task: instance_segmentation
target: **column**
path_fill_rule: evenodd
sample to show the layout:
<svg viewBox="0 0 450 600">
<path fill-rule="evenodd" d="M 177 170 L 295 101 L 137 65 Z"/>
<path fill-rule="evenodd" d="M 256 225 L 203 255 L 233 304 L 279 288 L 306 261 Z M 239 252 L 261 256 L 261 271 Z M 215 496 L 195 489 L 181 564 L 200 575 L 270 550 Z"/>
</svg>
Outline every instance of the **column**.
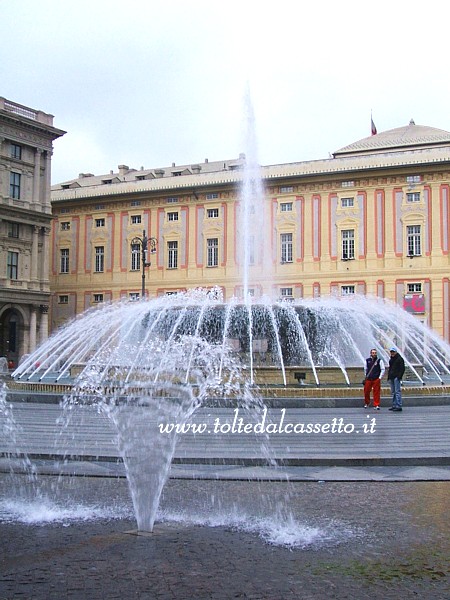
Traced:
<svg viewBox="0 0 450 600">
<path fill-rule="evenodd" d="M 40 344 L 44 343 L 48 338 L 48 305 L 40 305 L 40 311 L 41 315 L 40 322 Z"/>
<path fill-rule="evenodd" d="M 43 235 L 42 260 L 42 269 L 40 277 L 41 286 L 41 290 L 45 291 L 49 291 L 49 244 L 50 228 L 44 227 L 43 229 L 42 227 Z"/>
<path fill-rule="evenodd" d="M 36 346 L 37 318 L 37 313 L 36 315 L 37 307 L 35 306 L 31 306 L 30 317 L 29 337 L 29 341 L 28 352 L 31 353 L 35 350 Z"/>
<path fill-rule="evenodd" d="M 32 203 L 36 210 L 40 203 L 40 182 L 41 160 L 41 156 L 44 150 L 37 148 L 35 152 L 35 160 L 33 182 L 33 190 Z"/>
<path fill-rule="evenodd" d="M 47 150 L 45 156 L 45 172 L 43 204 L 44 208 L 44 212 L 51 213 L 51 162 L 52 150 Z"/>
<path fill-rule="evenodd" d="M 9 174 L 7 179 L 2 172 L 6 172 L 6 165 L 1 160 L 0 167 L 0 182 L 2 182 L 3 188 L 0 185 L 0 198 L 3 194 L 5 197 L 9 197 Z M 3 154 L 3 145 L 5 138 L 0 136 L 0 156 L 4 155 Z M 6 187 L 7 185 L 8 183 L 8 187 Z M 5 151 L 6 153 L 6 148 Z"/>
<path fill-rule="evenodd" d="M 32 284 L 36 284 L 38 280 L 38 248 L 39 234 L 40 226 L 32 226 L 32 237 L 31 260 L 31 273 L 30 279 Z"/>
</svg>

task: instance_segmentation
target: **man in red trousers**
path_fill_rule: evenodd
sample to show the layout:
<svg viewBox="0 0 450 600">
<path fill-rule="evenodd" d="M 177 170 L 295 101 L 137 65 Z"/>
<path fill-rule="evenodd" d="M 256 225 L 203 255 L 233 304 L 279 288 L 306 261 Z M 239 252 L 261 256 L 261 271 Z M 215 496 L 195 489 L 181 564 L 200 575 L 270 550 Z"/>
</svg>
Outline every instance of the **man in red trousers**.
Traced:
<svg viewBox="0 0 450 600">
<path fill-rule="evenodd" d="M 373 404 L 374 410 L 380 410 L 381 380 L 385 371 L 385 367 L 382 359 L 377 357 L 377 349 L 372 349 L 370 352 L 370 357 L 366 359 L 364 390 L 364 408 L 368 408 L 370 404 L 370 394 L 373 389 Z"/>
</svg>

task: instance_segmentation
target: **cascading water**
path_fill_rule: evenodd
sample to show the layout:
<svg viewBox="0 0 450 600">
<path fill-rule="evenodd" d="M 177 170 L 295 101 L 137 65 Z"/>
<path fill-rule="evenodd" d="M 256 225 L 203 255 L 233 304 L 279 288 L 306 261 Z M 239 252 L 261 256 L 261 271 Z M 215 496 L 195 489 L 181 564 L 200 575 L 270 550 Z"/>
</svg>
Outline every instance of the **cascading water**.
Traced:
<svg viewBox="0 0 450 600">
<path fill-rule="evenodd" d="M 336 370 L 336 383 L 348 383 L 347 370 L 352 367 L 362 368 L 371 347 L 377 348 L 379 355 L 387 358 L 389 349 L 393 344 L 399 348 L 409 369 L 408 380 L 421 383 L 436 382 L 444 383 L 450 374 L 450 346 L 432 331 L 395 304 L 384 300 L 360 296 L 271 303 L 268 299 L 240 304 L 234 299 L 225 305 L 218 292 L 196 290 L 146 302 L 113 304 L 89 312 L 74 321 L 48 340 L 15 370 L 14 376 L 17 381 L 58 382 L 73 377 L 79 371 L 101 359 L 105 364 L 102 377 L 114 368 L 116 377 L 132 387 L 140 368 L 151 365 L 153 384 L 170 380 L 169 373 L 181 384 L 189 384 L 198 364 L 198 354 L 192 345 L 186 349 L 178 364 L 174 366 L 173 347 L 182 340 L 199 340 L 206 344 L 219 362 L 214 385 L 225 384 L 231 362 L 241 369 L 242 384 L 254 384 L 254 373 L 273 366 L 280 374 L 278 384 L 286 384 L 283 375 L 288 368 L 310 369 L 317 384 L 321 384 L 317 368 L 332 367 Z M 90 335 L 91 330 L 99 332 L 97 336 Z M 126 363 L 119 353 L 126 354 Z M 208 387 L 213 382 L 207 378 Z"/>
<path fill-rule="evenodd" d="M 170 325 L 168 329 L 162 329 L 161 311 L 155 313 L 141 302 L 132 312 L 137 321 L 125 319 L 126 327 L 120 327 L 127 306 L 108 314 L 111 329 L 105 337 L 106 343 L 85 350 L 92 355 L 87 361 L 87 365 L 78 377 L 72 393 L 66 400 L 66 405 L 93 403 L 110 418 L 116 427 L 120 452 L 125 465 L 139 531 L 152 531 L 162 489 L 167 479 L 178 436 L 178 431 L 202 402 L 207 394 L 226 396 L 237 386 L 239 374 L 235 364 L 220 346 L 211 344 L 196 335 L 185 335 L 181 333 L 182 321 L 188 328 L 195 327 L 195 322 L 185 309 L 166 312 Z M 218 374 L 220 367 L 223 372 L 220 380 Z M 165 428 L 176 425 L 171 431 Z"/>
<path fill-rule="evenodd" d="M 260 411 L 261 405 L 254 391 L 254 374 L 272 368 L 281 375 L 293 368 L 311 369 L 316 382 L 320 384 L 318 372 L 321 367 L 334 367 L 348 383 L 347 371 L 351 366 L 361 368 L 370 348 L 375 346 L 382 357 L 393 344 L 399 347 L 409 368 L 409 377 L 422 384 L 449 381 L 450 347 L 435 334 L 394 304 L 364 297 L 332 298 L 293 302 L 248 301 L 243 305 L 234 300 L 225 304 L 216 289 L 213 293 L 197 290 L 161 299 L 135 303 L 115 303 L 88 312 L 63 328 L 21 363 L 13 375 L 18 382 L 46 382 L 73 381 L 73 392 L 64 400 L 69 416 L 73 407 L 94 406 L 110 418 L 116 429 L 120 451 L 125 466 L 139 531 L 152 531 L 161 493 L 167 479 L 178 436 L 176 430 L 161 434 L 160 427 L 172 422 L 182 426 L 207 397 L 226 398 Z M 4 413 L 8 406 L 3 398 Z"/>
</svg>

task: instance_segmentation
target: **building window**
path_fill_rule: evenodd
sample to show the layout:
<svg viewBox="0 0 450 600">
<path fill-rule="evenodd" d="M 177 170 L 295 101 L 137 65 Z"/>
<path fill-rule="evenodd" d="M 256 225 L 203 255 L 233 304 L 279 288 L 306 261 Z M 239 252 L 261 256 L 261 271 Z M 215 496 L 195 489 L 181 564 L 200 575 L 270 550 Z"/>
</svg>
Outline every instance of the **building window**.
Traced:
<svg viewBox="0 0 450 600">
<path fill-rule="evenodd" d="M 341 287 L 341 295 L 343 296 L 347 295 L 351 295 L 355 294 L 355 286 L 353 285 L 344 285 L 342 286 Z"/>
<path fill-rule="evenodd" d="M 344 198 L 341 198 L 341 207 L 344 208 L 349 208 L 354 207 L 354 198 L 352 197 L 348 197 Z"/>
<path fill-rule="evenodd" d="M 69 249 L 61 249 L 60 252 L 60 273 L 69 273 Z"/>
<path fill-rule="evenodd" d="M 68 304 L 69 300 L 69 296 L 67 295 L 59 295 L 58 298 L 58 303 L 61 304 Z"/>
<path fill-rule="evenodd" d="M 96 219 L 95 220 L 95 227 L 104 227 L 105 225 L 105 219 L 103 218 L 98 218 Z"/>
<path fill-rule="evenodd" d="M 167 199 L 167 203 L 178 203 L 178 197 L 168 197 Z"/>
<path fill-rule="evenodd" d="M 344 230 L 341 232 L 342 238 L 342 260 L 351 260 L 355 259 L 355 239 L 354 230 L 352 229 L 350 230 Z"/>
<path fill-rule="evenodd" d="M 280 294 L 282 299 L 293 299 L 293 288 L 291 287 L 284 287 L 280 289 Z"/>
<path fill-rule="evenodd" d="M 104 298 L 103 294 L 101 293 L 96 293 L 98 294 L 94 294 L 94 303 L 102 303 Z"/>
<path fill-rule="evenodd" d="M 293 210 L 293 203 L 291 202 L 284 202 L 280 203 L 280 208 L 281 212 L 292 212 Z"/>
<path fill-rule="evenodd" d="M 96 210 L 105 210 L 105 205 L 103 204 L 98 204 L 100 205 L 95 205 L 94 208 Z"/>
<path fill-rule="evenodd" d="M 98 246 L 96 247 L 95 248 L 95 272 L 100 273 L 100 272 L 104 272 L 104 246 Z"/>
<path fill-rule="evenodd" d="M 22 148 L 21 146 L 17 144 L 11 143 L 10 150 L 10 157 L 14 159 L 21 160 L 22 156 Z"/>
<path fill-rule="evenodd" d="M 217 208 L 210 208 L 212 209 L 207 209 L 207 218 L 218 218 L 219 216 L 219 209 Z"/>
<path fill-rule="evenodd" d="M 167 243 L 168 253 L 168 268 L 170 269 L 174 269 L 178 268 L 178 241 L 170 241 Z"/>
<path fill-rule="evenodd" d="M 141 201 L 137 200 L 133 201 L 131 201 L 130 206 L 134 207 L 135 206 L 139 206 L 141 205 Z"/>
<path fill-rule="evenodd" d="M 292 233 L 285 233 L 280 235 L 281 259 L 281 263 L 292 263 L 293 259 L 293 237 Z"/>
<path fill-rule="evenodd" d="M 206 195 L 206 199 L 209 200 L 218 199 L 219 195 L 218 193 L 209 193 L 207 194 Z"/>
<path fill-rule="evenodd" d="M 61 227 L 59 228 L 63 231 L 67 231 L 70 230 L 70 222 L 61 222 Z"/>
<path fill-rule="evenodd" d="M 140 298 L 140 294 L 137 292 L 133 292 L 129 293 L 129 300 L 132 301 L 138 301 Z"/>
<path fill-rule="evenodd" d="M 422 291 L 422 284 L 420 283 L 408 283 L 407 286 L 407 293 L 421 293 Z"/>
<path fill-rule="evenodd" d="M 279 188 L 279 193 L 293 193 L 293 186 L 283 186 Z"/>
<path fill-rule="evenodd" d="M 14 199 L 20 199 L 21 177 L 22 176 L 18 173 L 12 172 L 10 174 L 10 197 Z"/>
<path fill-rule="evenodd" d="M 355 182 L 351 180 L 352 181 L 345 181 L 341 182 L 341 187 L 344 188 L 354 187 L 355 186 Z"/>
<path fill-rule="evenodd" d="M 407 226 L 407 252 L 408 256 L 421 256 L 421 225 L 414 225 L 412 226 Z"/>
<path fill-rule="evenodd" d="M 218 242 L 218 238 L 211 238 L 207 240 L 207 267 L 217 267 L 219 263 L 218 258 L 218 253 L 219 247 Z"/>
<path fill-rule="evenodd" d="M 134 271 L 139 271 L 140 269 L 141 251 L 140 244 L 132 244 L 131 247 L 131 270 Z"/>
<path fill-rule="evenodd" d="M 134 224 L 140 224 L 141 222 L 141 215 L 132 215 L 131 218 L 131 223 Z"/>
<path fill-rule="evenodd" d="M 167 218 L 169 222 L 171 222 L 178 221 L 179 217 L 179 213 L 177 212 L 168 212 L 167 214 Z"/>
<path fill-rule="evenodd" d="M 7 262 L 7 275 L 9 279 L 16 280 L 18 279 L 18 261 L 19 253 L 12 251 L 8 251 Z"/>
<path fill-rule="evenodd" d="M 406 182 L 410 184 L 416 183 L 420 183 L 421 181 L 421 175 L 413 175 L 411 176 L 407 176 L 406 178 Z"/>
<path fill-rule="evenodd" d="M 408 204 L 409 203 L 413 203 L 420 202 L 420 192 L 410 192 L 406 194 Z"/>
<path fill-rule="evenodd" d="M 9 222 L 8 225 L 8 237 L 11 238 L 19 238 L 19 224 L 17 223 Z"/>
</svg>

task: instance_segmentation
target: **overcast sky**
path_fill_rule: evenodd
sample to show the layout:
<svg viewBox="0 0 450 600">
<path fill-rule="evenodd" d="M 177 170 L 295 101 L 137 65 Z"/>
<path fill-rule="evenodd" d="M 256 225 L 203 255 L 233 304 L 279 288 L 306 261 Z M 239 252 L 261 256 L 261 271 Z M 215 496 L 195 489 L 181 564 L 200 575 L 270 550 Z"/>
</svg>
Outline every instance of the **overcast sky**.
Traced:
<svg viewBox="0 0 450 600">
<path fill-rule="evenodd" d="M 54 125 L 68 133 L 54 143 L 52 183 L 76 178 L 80 172 L 108 173 L 120 164 L 149 168 L 235 158 L 244 150 L 242 121 L 245 91 L 249 84 L 255 115 L 260 164 L 271 164 L 325 158 L 334 151 L 370 134 L 371 110 L 378 132 L 407 125 L 412 117 L 417 124 L 450 130 L 450 91 L 448 33 L 443 1 L 429 0 L 425 4 L 413 1 L 291 0 L 126 0 L 0 0 L 0 95 L 19 103 L 55 115 Z"/>
</svg>

